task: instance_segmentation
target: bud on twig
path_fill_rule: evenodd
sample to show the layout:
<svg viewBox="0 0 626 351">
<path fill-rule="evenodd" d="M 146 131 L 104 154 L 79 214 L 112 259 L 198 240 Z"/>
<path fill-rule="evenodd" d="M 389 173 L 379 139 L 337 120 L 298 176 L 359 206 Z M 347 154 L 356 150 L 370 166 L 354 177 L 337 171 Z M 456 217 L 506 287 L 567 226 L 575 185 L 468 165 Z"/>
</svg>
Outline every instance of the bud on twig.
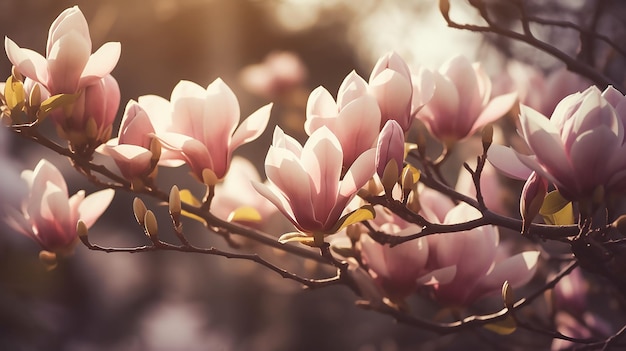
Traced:
<svg viewBox="0 0 626 351">
<path fill-rule="evenodd" d="M 618 230 L 620 233 L 625 234 L 626 232 L 626 215 L 622 215 L 616 219 L 612 224 L 611 222 L 611 227 L 612 227 Z"/>
<path fill-rule="evenodd" d="M 151 210 L 147 210 L 145 214 L 144 220 L 144 224 L 145 232 L 154 244 L 158 244 L 159 243 L 158 234 L 158 226 L 157 222 L 156 217 L 154 214 Z"/>
<path fill-rule="evenodd" d="M 493 127 L 490 123 L 483 128 L 482 133 L 482 139 L 483 153 L 486 154 L 493 141 L 493 131 L 494 133 Z"/>
<path fill-rule="evenodd" d="M 39 254 L 39 259 L 45 267 L 47 271 L 50 271 L 56 268 L 58 264 L 57 257 L 56 253 L 44 250 L 41 250 Z"/>
<path fill-rule="evenodd" d="M 136 197 L 133 201 L 133 210 L 135 217 L 135 218 L 139 225 L 143 227 L 145 222 L 144 221 L 145 216 L 147 211 L 147 209 L 144 203 L 140 198 Z"/>
<path fill-rule="evenodd" d="M 507 309 L 512 309 L 514 306 L 515 302 L 515 298 L 513 290 L 508 281 L 503 282 L 502 291 L 502 296 L 504 304 Z"/>
<path fill-rule="evenodd" d="M 169 212 L 174 222 L 177 223 L 179 222 L 181 211 L 181 202 L 180 193 L 178 188 L 175 184 L 171 189 L 169 196 L 169 203 L 168 201 L 169 208 Z"/>
</svg>

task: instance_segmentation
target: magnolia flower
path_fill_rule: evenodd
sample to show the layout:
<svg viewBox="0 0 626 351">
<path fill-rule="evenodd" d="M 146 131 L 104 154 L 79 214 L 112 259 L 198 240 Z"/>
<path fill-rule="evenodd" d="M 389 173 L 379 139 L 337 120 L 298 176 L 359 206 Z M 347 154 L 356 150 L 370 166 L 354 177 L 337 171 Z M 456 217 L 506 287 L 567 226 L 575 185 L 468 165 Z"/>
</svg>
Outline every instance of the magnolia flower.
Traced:
<svg viewBox="0 0 626 351">
<path fill-rule="evenodd" d="M 262 63 L 250 65 L 244 68 L 240 74 L 240 80 L 247 89 L 252 92 L 262 96 L 272 98 L 288 92 L 292 89 L 302 85 L 307 76 L 307 69 L 299 57 L 294 53 L 286 51 L 280 52 L 272 52 L 268 54 Z"/>
<path fill-rule="evenodd" d="M 85 197 L 85 192 L 82 190 L 70 197 L 63 176 L 52 164 L 45 160 L 41 160 L 33 171 L 27 170 L 22 173 L 22 177 L 28 185 L 29 191 L 29 197 L 24 201 L 22 212 L 9 208 L 8 224 L 18 231 L 32 238 L 41 245 L 44 250 L 59 254 L 66 255 L 71 253 L 77 240 L 77 224 L 79 220 L 83 222 L 87 228 L 91 227 L 108 206 L 114 195 L 114 190 L 110 189 L 102 190 Z"/>
<path fill-rule="evenodd" d="M 214 184 L 225 176 L 228 169 L 233 151 L 240 146 L 258 138 L 265 129 L 270 117 L 271 104 L 266 105 L 257 110 L 239 125 L 240 117 L 239 103 L 233 92 L 219 77 L 205 89 L 195 83 L 188 81 L 180 81 L 172 91 L 169 107 L 153 113 L 154 107 L 165 105 L 162 99 L 150 97 L 146 106 L 140 97 L 139 104 L 146 107 L 157 136 L 164 147 L 172 152 L 160 164 L 167 166 L 175 166 L 180 164 L 170 160 L 175 158 L 188 164 L 193 174 L 200 180 L 208 184 Z"/>
<path fill-rule="evenodd" d="M 520 119 L 523 137 L 534 154 L 533 156 L 522 155 L 508 148 L 498 148 L 496 153 L 490 152 L 489 159 L 498 168 L 504 168 L 506 173 L 515 176 L 529 172 L 517 164 L 516 157 L 527 167 L 554 184 L 562 195 L 571 200 L 589 198 L 600 185 L 608 188 L 622 183 L 625 176 L 626 157 L 623 156 L 624 141 L 623 110 L 626 106 L 624 96 L 611 86 L 601 93 L 597 87 L 593 86 L 583 92 L 570 95 L 559 103 L 550 119 L 538 112 L 526 106 L 521 106 Z"/>
<path fill-rule="evenodd" d="M 215 191 L 215 195 L 212 202 L 211 212 L 218 217 L 224 220 L 233 220 L 246 223 L 253 226 L 263 220 L 267 220 L 277 210 L 275 206 L 255 190 L 251 182 L 261 182 L 259 174 L 254 165 L 249 160 L 236 156 L 233 157 L 230 169 L 223 183 L 217 185 Z"/>
<path fill-rule="evenodd" d="M 374 174 L 374 165 L 375 149 L 367 150 L 357 158 L 341 179 L 343 151 L 338 139 L 327 127 L 322 127 L 314 131 L 303 147 L 293 138 L 285 134 L 280 128 L 276 127 L 273 137 L 273 142 L 266 156 L 265 169 L 269 184 L 265 185 L 258 182 L 252 182 L 255 189 L 274 204 L 302 233 L 313 234 L 331 234 L 337 231 L 336 225 L 349 202 L 357 192 Z"/>
<path fill-rule="evenodd" d="M 93 84 L 110 73 L 118 62 L 121 49 L 120 42 L 108 42 L 92 54 L 92 45 L 87 22 L 84 16 L 78 7 L 74 6 L 63 11 L 52 24 L 49 31 L 45 57 L 29 49 L 21 48 L 9 38 L 5 38 L 5 48 L 8 58 L 21 74 L 42 84 L 52 95 L 64 93 L 71 94 L 89 85 Z"/>
<path fill-rule="evenodd" d="M 396 301 L 401 300 L 415 291 L 418 286 L 426 284 L 435 284 L 444 283 L 452 279 L 455 273 L 454 267 L 432 272 L 425 267 L 428 260 L 429 246 L 426 238 L 420 238 L 403 243 L 393 247 L 377 243 L 368 234 L 360 234 L 360 240 L 362 257 L 375 281 L 379 284 L 389 297 Z M 370 222 L 376 229 L 390 235 L 405 236 L 420 232 L 421 226 L 407 222 L 385 209 L 376 207 L 376 218 Z"/>
<path fill-rule="evenodd" d="M 447 267 L 456 267 L 456 273 L 453 279 L 448 283 L 435 286 L 434 295 L 437 300 L 446 305 L 454 307 L 467 306 L 477 299 L 486 295 L 500 290 L 504 281 L 508 281 L 511 286 L 517 287 L 527 283 L 533 277 L 539 255 L 539 251 L 527 251 L 498 261 L 500 255 L 498 251 L 499 237 L 497 228 L 492 226 L 484 226 L 457 233 L 437 234 L 428 236 L 429 250 L 429 261 L 427 265 L 430 269 L 441 269 Z M 465 204 L 460 204 L 449 211 L 444 221 L 447 224 L 462 223 L 479 217 L 478 211 Z"/>
<path fill-rule="evenodd" d="M 125 178 L 131 180 L 147 176 L 154 168 L 159 155 L 154 155 L 152 151 L 154 129 L 146 112 L 137 102 L 130 100 L 126 106 L 119 131 L 118 137 L 110 140 L 99 148 L 98 151 L 104 154 L 111 156 Z"/>
<path fill-rule="evenodd" d="M 307 103 L 305 129 L 306 133 L 310 135 L 324 126 L 330 130 L 337 137 L 343 152 L 343 166 L 346 170 L 363 152 L 375 146 L 380 129 L 381 114 L 375 98 L 367 93 L 367 83 L 353 70 L 344 80 L 339 89 L 336 102 L 328 91 L 321 86 L 315 89 L 310 95 Z"/>
<path fill-rule="evenodd" d="M 411 73 L 406 63 L 399 55 L 394 52 L 390 52 L 381 57 L 377 62 L 371 73 L 369 80 L 369 91 L 377 100 L 381 113 L 382 118 L 380 124 L 380 129 L 390 119 L 396 120 L 405 132 L 409 129 L 413 120 L 412 110 L 413 94 L 413 86 L 411 78 Z"/>
<path fill-rule="evenodd" d="M 438 73 L 434 71 L 435 90 L 432 98 L 417 115 L 425 124 L 433 136 L 449 146 L 458 141 L 466 138 L 485 125 L 498 119 L 510 110 L 516 100 L 517 95 L 513 93 L 498 96 L 491 99 L 491 80 L 478 64 L 471 64 L 468 59 L 462 56 L 458 56 L 443 64 Z"/>
<path fill-rule="evenodd" d="M 98 146 L 111 138 L 112 126 L 115 119 L 120 102 L 120 90 L 117 81 L 110 74 L 86 87 L 74 102 L 65 109 L 53 111 L 50 117 L 55 121 L 59 135 L 70 142 L 74 150 L 91 152 Z"/>
</svg>

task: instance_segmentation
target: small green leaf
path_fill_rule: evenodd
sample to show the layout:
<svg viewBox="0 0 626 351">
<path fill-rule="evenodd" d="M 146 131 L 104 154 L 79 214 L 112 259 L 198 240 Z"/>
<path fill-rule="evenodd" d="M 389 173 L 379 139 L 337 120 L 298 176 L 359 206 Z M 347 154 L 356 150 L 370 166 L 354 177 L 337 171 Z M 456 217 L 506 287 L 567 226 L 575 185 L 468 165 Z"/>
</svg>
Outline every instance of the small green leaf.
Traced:
<svg viewBox="0 0 626 351">
<path fill-rule="evenodd" d="M 239 221 L 250 222 L 260 222 L 262 219 L 261 214 L 255 208 L 248 206 L 245 206 L 238 208 L 230 213 L 228 217 L 229 222 L 235 221 L 235 222 Z"/>
<path fill-rule="evenodd" d="M 197 207 L 201 206 L 201 202 L 196 198 L 193 195 L 188 189 L 183 189 L 179 191 L 180 197 L 181 202 Z M 181 214 L 186 217 L 193 219 L 202 223 L 206 225 L 206 221 L 202 218 L 194 214 L 188 212 L 184 210 L 182 210 Z"/>
<path fill-rule="evenodd" d="M 513 333 L 516 329 L 516 323 L 514 319 L 508 314 L 505 319 L 484 325 L 484 328 L 500 335 L 509 335 Z"/>
<path fill-rule="evenodd" d="M 368 204 L 363 206 L 358 209 L 347 214 L 340 218 L 339 220 L 333 228 L 328 234 L 332 234 L 336 233 L 340 231 L 344 228 L 350 225 L 367 220 L 375 219 L 375 212 L 374 207 Z"/>
</svg>

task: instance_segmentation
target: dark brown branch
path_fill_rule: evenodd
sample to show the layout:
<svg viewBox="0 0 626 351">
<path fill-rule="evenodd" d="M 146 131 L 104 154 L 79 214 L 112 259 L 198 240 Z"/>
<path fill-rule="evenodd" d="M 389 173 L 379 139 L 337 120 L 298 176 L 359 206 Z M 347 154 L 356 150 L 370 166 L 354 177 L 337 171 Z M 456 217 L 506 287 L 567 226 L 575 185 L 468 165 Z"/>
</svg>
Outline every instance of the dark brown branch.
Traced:
<svg viewBox="0 0 626 351">
<path fill-rule="evenodd" d="M 484 16 L 484 8 L 478 8 L 475 1 L 470 4 L 478 9 L 482 16 L 488 24 L 487 26 L 468 24 L 461 24 L 454 21 L 450 18 L 449 13 L 441 12 L 449 27 L 464 30 L 481 33 L 491 33 L 523 42 L 544 52 L 558 59 L 566 64 L 569 70 L 584 76 L 588 78 L 603 89 L 610 85 L 621 91 L 625 90 L 619 83 L 599 72 L 592 66 L 586 63 L 571 57 L 570 55 L 545 42 L 538 39 L 533 36 L 520 33 L 498 25 Z M 446 0 L 440 0 L 440 2 L 449 2 Z"/>
</svg>

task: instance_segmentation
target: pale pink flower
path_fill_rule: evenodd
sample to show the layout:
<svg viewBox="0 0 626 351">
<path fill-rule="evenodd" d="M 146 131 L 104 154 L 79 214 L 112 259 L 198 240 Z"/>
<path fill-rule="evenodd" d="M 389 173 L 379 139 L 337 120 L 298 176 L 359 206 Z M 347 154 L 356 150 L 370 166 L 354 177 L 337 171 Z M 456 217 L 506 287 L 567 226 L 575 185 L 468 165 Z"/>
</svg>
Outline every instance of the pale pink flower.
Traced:
<svg viewBox="0 0 626 351">
<path fill-rule="evenodd" d="M 433 136 L 445 144 L 450 145 L 471 135 L 477 130 L 501 117 L 511 109 L 517 97 L 516 93 L 504 94 L 491 99 L 491 80 L 478 64 L 471 64 L 469 60 L 462 56 L 457 56 L 443 64 L 439 71 L 434 73 L 435 89 L 433 97 L 418 113 L 417 117 L 423 121 Z"/>
<path fill-rule="evenodd" d="M 376 156 L 376 171 L 379 177 L 383 180 L 383 175 L 386 165 L 393 159 L 396 163 L 398 177 L 402 173 L 404 158 L 404 134 L 400 125 L 394 120 L 388 120 L 381 131 L 377 141 Z"/>
<path fill-rule="evenodd" d="M 624 181 L 626 160 L 623 155 L 624 143 L 624 109 L 626 105 L 624 96 L 610 86 L 602 94 L 597 87 L 593 86 L 583 92 L 570 95 L 560 102 L 550 119 L 535 110 L 522 105 L 520 117 L 523 137 L 534 154 L 530 156 L 522 155 L 506 148 L 499 148 L 497 153 L 489 153 L 490 161 L 496 165 L 511 163 L 515 164 L 514 155 L 525 165 L 554 184 L 563 196 L 571 200 L 590 197 L 599 185 L 608 188 Z M 516 167 L 521 172 L 525 171 L 520 167 Z"/>
<path fill-rule="evenodd" d="M 63 109 L 53 111 L 51 117 L 57 125 L 57 130 L 62 137 L 70 142 L 74 150 L 81 151 L 93 151 L 96 147 L 110 139 L 112 131 L 112 126 L 118 111 L 120 102 L 120 91 L 117 81 L 110 74 L 86 87 L 75 102 Z"/>
<path fill-rule="evenodd" d="M 236 211 L 243 208 L 254 209 L 263 221 L 266 221 L 271 215 L 277 211 L 276 207 L 268 200 L 259 194 L 252 185 L 252 182 L 260 182 L 261 180 L 258 172 L 255 166 L 249 160 L 236 156 L 232 158 L 231 166 L 228 173 L 223 182 L 217 185 L 215 191 L 215 195 L 212 202 L 211 212 L 218 217 L 224 220 L 230 220 L 230 216 Z M 254 226 L 256 222 L 246 221 L 246 225 Z"/>
<path fill-rule="evenodd" d="M 265 105 L 253 113 L 237 127 L 240 120 L 240 110 L 238 100 L 232 91 L 219 77 L 205 89 L 198 84 L 188 81 L 180 81 L 172 91 L 170 102 L 170 108 L 153 116 L 152 111 L 155 106 L 164 104 L 162 100 L 153 98 L 145 105 L 140 97 L 140 105 L 146 106 L 157 136 L 165 148 L 173 152 L 164 160 L 168 160 L 174 157 L 188 164 L 193 174 L 201 181 L 207 181 L 205 172 L 209 171 L 218 180 L 224 177 L 228 169 L 233 151 L 240 146 L 256 139 L 265 130 L 270 116 L 271 104 Z M 165 161 L 162 165 L 178 165 L 170 161 Z"/>
<path fill-rule="evenodd" d="M 294 53 L 286 51 L 280 52 L 272 52 L 268 54 L 262 63 L 250 65 L 244 68 L 240 74 L 240 80 L 245 87 L 252 92 L 265 97 L 275 97 L 284 93 L 303 84 L 307 76 L 307 70 L 300 58 Z"/>
<path fill-rule="evenodd" d="M 149 118 L 145 110 L 137 102 L 130 100 L 126 106 L 117 138 L 110 139 L 107 143 L 101 146 L 98 151 L 104 154 L 111 156 L 125 178 L 131 180 L 147 176 L 153 169 L 155 165 L 152 159 L 153 155 L 150 149 L 153 136 L 155 131 Z"/>
<path fill-rule="evenodd" d="M 390 298 L 397 301 L 402 299 L 414 292 L 419 285 L 444 283 L 452 279 L 455 273 L 454 267 L 433 272 L 427 269 L 426 264 L 428 260 L 429 246 L 426 238 L 420 238 L 403 243 L 393 247 L 389 245 L 382 245 L 376 242 L 367 234 L 363 233 L 360 237 L 361 253 L 364 261 L 367 265 L 372 276 Z M 375 229 L 391 235 L 400 236 L 405 236 L 421 232 L 421 227 L 403 220 L 396 215 L 383 208 L 376 207 L 376 218 L 370 222 Z"/>
<path fill-rule="evenodd" d="M 45 86 L 52 95 L 64 93 L 72 94 L 83 88 L 96 82 L 110 73 L 118 62 L 121 49 L 120 42 L 108 42 L 92 54 L 92 45 L 87 22 L 84 16 L 78 7 L 74 6 L 63 11 L 52 24 L 49 31 L 45 57 L 29 49 L 21 48 L 9 38 L 5 38 L 5 48 L 8 58 L 21 74 Z"/>
<path fill-rule="evenodd" d="M 394 52 L 390 52 L 382 56 L 377 62 L 371 73 L 369 80 L 369 91 L 377 100 L 382 116 L 380 124 L 380 129 L 390 119 L 396 120 L 405 132 L 410 128 L 414 117 L 412 116 L 413 86 L 411 78 L 411 73 L 406 63 L 399 55 Z"/>
<path fill-rule="evenodd" d="M 498 257 L 503 256 L 498 253 L 499 234 L 496 227 L 490 226 L 483 226 L 471 230 L 455 233 L 436 234 L 428 236 L 429 250 L 429 261 L 427 265 L 430 269 L 441 269 L 447 267 L 456 267 L 456 274 L 449 283 L 437 285 L 434 290 L 435 299 L 448 306 L 457 307 L 467 306 L 479 298 L 491 293 L 500 291 L 504 281 L 508 281 L 511 286 L 518 287 L 527 283 L 533 276 L 536 269 L 539 251 L 527 251 L 498 261 Z M 478 211 L 465 204 L 460 204 L 448 212 L 444 224 L 462 223 L 479 217 Z"/>
<path fill-rule="evenodd" d="M 77 224 L 80 219 L 89 228 L 106 209 L 113 198 L 115 192 L 111 189 L 101 190 L 86 197 L 83 189 L 69 198 L 66 183 L 61 173 L 52 164 L 45 160 L 41 160 L 33 171 L 27 170 L 22 173 L 22 177 L 28 185 L 29 191 L 29 196 L 23 203 L 22 212 L 9 208 L 8 224 L 18 231 L 32 238 L 48 251 L 63 254 L 71 253 L 77 240 Z"/>
<path fill-rule="evenodd" d="M 380 129 L 381 114 L 375 98 L 367 93 L 367 83 L 353 70 L 344 80 L 339 89 L 336 102 L 328 91 L 321 86 L 315 89 L 310 95 L 307 103 L 305 129 L 308 135 L 312 135 L 317 130 L 324 126 L 330 130 L 337 138 L 343 152 L 343 166 L 346 170 L 363 152 L 375 146 Z"/>
<path fill-rule="evenodd" d="M 293 138 L 287 135 L 278 127 L 274 131 L 273 142 L 265 159 L 265 171 L 269 181 L 268 185 L 252 182 L 255 189 L 274 204 L 301 232 L 310 234 L 319 233 L 329 234 L 356 193 L 374 175 L 374 165 L 375 149 L 367 150 L 357 158 L 342 178 L 342 169 L 343 151 L 338 139 L 327 127 L 322 127 L 314 131 L 303 147 Z"/>
</svg>

